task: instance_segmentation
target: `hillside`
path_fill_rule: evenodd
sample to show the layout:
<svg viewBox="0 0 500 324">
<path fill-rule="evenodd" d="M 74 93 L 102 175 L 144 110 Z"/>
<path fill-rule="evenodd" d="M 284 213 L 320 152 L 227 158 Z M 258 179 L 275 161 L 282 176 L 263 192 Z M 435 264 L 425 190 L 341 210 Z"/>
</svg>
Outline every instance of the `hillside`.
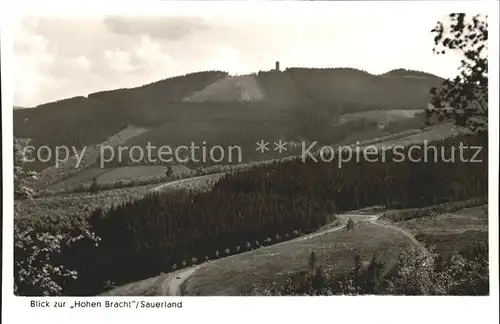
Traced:
<svg viewBox="0 0 500 324">
<path fill-rule="evenodd" d="M 429 100 L 429 89 L 442 81 L 434 75 L 417 78 L 408 78 L 393 71 L 391 77 L 374 75 L 351 68 L 333 69 L 290 68 L 283 71 L 270 71 L 244 76 L 229 76 L 226 72 L 216 71 L 194 73 L 162 80 L 136 88 L 112 90 L 90 94 L 86 97 L 75 97 L 41 105 L 31 109 L 14 110 L 14 133 L 16 137 L 32 139 L 32 144 L 38 147 L 44 145 L 54 148 L 59 145 L 73 146 L 79 149 L 85 146 L 94 146 L 130 127 L 147 128 L 146 132 L 129 139 L 128 143 L 142 146 L 150 142 L 154 145 L 180 145 L 204 141 L 220 145 L 240 145 L 247 151 L 246 162 L 274 157 L 272 151 L 261 156 L 254 152 L 255 142 L 262 140 L 271 142 L 281 139 L 290 141 L 309 140 L 331 143 L 340 140 L 339 132 L 347 136 L 359 131 L 366 131 L 377 127 L 375 119 L 364 112 L 400 110 L 416 111 L 425 107 Z M 355 125 L 349 134 L 335 129 L 340 121 L 339 116 L 346 113 L 359 113 L 353 118 L 346 118 Z M 388 113 L 387 121 L 411 119 L 412 114 Z M 31 163 L 29 167 L 39 171 L 55 163 L 52 158 L 48 163 Z M 126 159 L 120 163 L 126 165 L 130 162 Z"/>
<path fill-rule="evenodd" d="M 353 69 L 319 69 L 291 68 L 283 72 L 291 84 L 295 85 L 296 90 L 300 93 L 303 100 L 309 100 L 322 103 L 331 103 L 342 106 L 342 113 L 378 109 L 417 109 L 424 108 L 430 100 L 429 88 L 440 84 L 441 80 L 436 75 L 420 79 L 396 78 L 388 78 Z M 268 84 L 269 93 L 273 92 L 274 84 Z"/>
</svg>

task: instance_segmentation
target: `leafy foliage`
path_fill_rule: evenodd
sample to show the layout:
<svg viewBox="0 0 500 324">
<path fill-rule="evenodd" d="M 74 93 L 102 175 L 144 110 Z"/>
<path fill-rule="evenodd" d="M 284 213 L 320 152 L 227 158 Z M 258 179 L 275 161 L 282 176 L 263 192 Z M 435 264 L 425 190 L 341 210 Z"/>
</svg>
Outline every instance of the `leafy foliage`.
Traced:
<svg viewBox="0 0 500 324">
<path fill-rule="evenodd" d="M 60 258 L 64 250 L 71 249 L 75 252 L 74 246 L 85 241 L 98 243 L 98 238 L 86 229 L 72 229 L 72 233 L 53 233 L 42 231 L 30 226 L 26 227 L 22 227 L 16 224 L 14 228 L 14 272 L 15 276 L 14 285 L 14 292 L 16 295 L 29 296 L 56 296 L 68 292 L 64 289 L 78 279 L 79 274 L 72 266 Z"/>
<path fill-rule="evenodd" d="M 440 88 L 434 88 L 430 91 L 433 96 L 432 105 L 428 114 L 436 111 L 442 116 L 453 116 L 459 125 L 466 125 L 475 132 L 487 131 L 488 121 L 488 27 L 487 16 L 477 15 L 470 17 L 463 13 L 451 13 L 447 22 L 439 22 L 432 31 L 435 35 L 434 41 L 435 45 L 434 52 L 438 54 L 444 54 L 449 51 L 461 54 L 463 58 L 460 65 L 458 75 L 453 79 L 445 80 Z"/>
<path fill-rule="evenodd" d="M 90 232 L 86 226 L 69 226 L 66 231 L 58 231 L 56 227 L 51 227 L 52 231 L 43 229 L 49 224 L 44 222 L 36 224 L 36 220 L 26 218 L 20 221 L 15 222 L 14 227 L 14 291 L 15 295 L 32 296 L 47 296 L 62 295 L 65 286 L 70 285 L 72 281 L 77 280 L 78 274 L 71 265 L 59 258 L 64 249 L 68 249 L 82 242 L 90 242 L 94 245 L 98 243 L 98 238 Z M 26 172 L 23 167 L 25 160 L 24 150 L 21 141 L 14 139 L 14 155 L 15 159 L 14 170 L 14 189 L 15 197 L 19 199 L 26 198 L 32 198 L 32 189 L 27 186 L 27 179 L 35 174 Z"/>
<path fill-rule="evenodd" d="M 28 160 L 32 158 L 30 150 L 24 150 L 26 142 L 15 138 L 14 141 L 14 199 L 33 199 L 33 190 L 28 185 L 31 180 L 36 179 L 36 172 L 32 171 L 27 171 L 23 168 L 23 164 Z"/>
<path fill-rule="evenodd" d="M 354 225 L 355 225 L 353 220 L 351 219 L 353 218 L 349 218 L 348 222 L 347 223 L 346 228 L 348 231 L 352 231 L 354 229 Z"/>
</svg>

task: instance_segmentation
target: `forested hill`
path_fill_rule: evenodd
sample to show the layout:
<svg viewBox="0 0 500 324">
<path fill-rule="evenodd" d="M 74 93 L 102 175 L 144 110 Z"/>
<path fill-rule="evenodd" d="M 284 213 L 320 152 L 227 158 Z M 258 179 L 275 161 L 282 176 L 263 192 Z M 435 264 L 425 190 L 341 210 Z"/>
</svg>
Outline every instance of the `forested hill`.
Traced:
<svg viewBox="0 0 500 324">
<path fill-rule="evenodd" d="M 335 103 L 349 112 L 356 110 L 387 109 L 415 109 L 426 106 L 430 99 L 429 89 L 434 86 L 438 86 L 442 81 L 439 77 L 429 74 L 422 78 L 407 78 L 406 75 L 421 72 L 409 71 L 403 75 L 391 72 L 381 75 L 373 75 L 365 71 L 349 68 L 315 69 L 307 68 L 288 68 L 283 72 L 271 71 L 258 73 L 258 79 L 266 94 L 268 100 L 287 101 L 298 101 L 303 100 L 326 103 Z"/>
<path fill-rule="evenodd" d="M 432 74 L 423 71 L 419 71 L 403 69 L 395 69 L 382 74 L 382 76 L 388 77 L 411 77 L 430 78 L 436 78 L 436 76 Z"/>
<path fill-rule="evenodd" d="M 301 128 L 316 128 L 314 124 L 304 126 L 303 110 L 307 110 L 308 119 L 315 123 L 318 119 L 325 120 L 324 116 L 338 115 L 342 113 L 371 110 L 418 109 L 425 107 L 430 99 L 429 89 L 440 84 L 441 78 L 428 74 L 420 78 L 408 78 L 393 72 L 390 77 L 386 75 L 373 75 L 363 71 L 349 68 L 321 69 L 299 68 L 289 68 L 283 71 L 263 71 L 247 76 L 229 76 L 226 72 L 218 71 L 199 72 L 162 80 L 136 88 L 106 91 L 44 104 L 34 108 L 14 110 L 14 136 L 22 138 L 32 138 L 37 145 L 73 145 L 77 147 L 100 143 L 129 125 L 150 128 L 157 128 L 168 123 L 207 123 L 211 125 L 219 121 L 246 123 L 251 110 L 251 120 L 263 123 L 287 125 L 292 121 L 301 120 Z M 186 98 L 202 91 L 210 87 L 210 102 L 198 96 L 196 102 L 189 102 Z M 230 91 L 240 91 L 237 96 Z M 214 125 L 213 132 L 220 131 Z M 224 102 L 217 100 L 225 96 Z"/>
<path fill-rule="evenodd" d="M 171 102 L 179 101 L 188 94 L 202 89 L 209 84 L 228 74 L 220 71 L 194 73 L 162 80 L 136 88 L 115 90 L 93 93 L 86 97 L 80 96 L 44 104 L 31 109 L 14 110 L 14 136 L 24 138 L 34 138 L 37 142 L 51 144 L 58 138 L 68 137 L 68 142 L 77 146 L 99 143 L 130 124 L 144 125 L 149 124 L 158 119 L 155 113 L 159 113 Z"/>
</svg>

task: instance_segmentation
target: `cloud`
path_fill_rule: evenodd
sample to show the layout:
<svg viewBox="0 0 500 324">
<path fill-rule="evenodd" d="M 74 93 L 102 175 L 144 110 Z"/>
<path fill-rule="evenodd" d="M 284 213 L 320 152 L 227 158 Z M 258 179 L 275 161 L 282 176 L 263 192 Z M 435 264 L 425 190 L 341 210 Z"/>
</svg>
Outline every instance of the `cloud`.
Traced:
<svg viewBox="0 0 500 324">
<path fill-rule="evenodd" d="M 140 36 L 147 35 L 153 38 L 156 38 L 168 40 L 180 40 L 198 32 L 205 31 L 211 27 L 204 19 L 197 17 L 120 17 L 115 16 L 113 17 L 108 17 L 104 20 L 104 24 L 108 30 L 117 34 L 131 36 L 138 35 Z"/>
<path fill-rule="evenodd" d="M 356 67 L 372 73 L 382 73 L 395 68 L 406 68 L 422 70 L 448 77 L 456 72 L 458 59 L 451 56 L 438 57 L 432 54 L 432 36 L 429 31 L 441 17 L 427 12 L 396 13 L 382 17 L 371 15 L 356 15 L 316 13 L 312 11 L 262 12 L 254 16 L 244 11 L 192 16 L 188 15 L 140 18 L 129 16 L 46 17 L 26 16 L 16 24 L 14 53 L 15 75 L 15 105 L 32 106 L 43 103 L 105 90 L 138 86 L 165 78 L 192 72 L 217 69 L 239 74 L 255 72 L 273 68 L 275 61 L 279 60 L 283 66 L 330 67 Z"/>
</svg>

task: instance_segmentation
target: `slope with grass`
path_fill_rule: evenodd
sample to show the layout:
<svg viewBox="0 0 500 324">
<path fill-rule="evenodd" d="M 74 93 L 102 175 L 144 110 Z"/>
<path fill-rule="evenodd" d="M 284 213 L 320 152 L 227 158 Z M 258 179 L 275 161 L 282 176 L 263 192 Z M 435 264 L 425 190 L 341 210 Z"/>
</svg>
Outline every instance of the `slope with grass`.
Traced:
<svg viewBox="0 0 500 324">
<path fill-rule="evenodd" d="M 394 225 L 411 233 L 418 241 L 427 246 L 431 247 L 435 247 L 436 251 L 445 259 L 451 256 L 454 252 L 463 250 L 471 247 L 474 240 L 488 244 L 488 210 L 487 205 L 482 206 L 467 208 L 459 211 L 441 214 L 432 214 L 428 216 L 394 223 Z"/>
<path fill-rule="evenodd" d="M 435 125 L 427 127 L 421 130 L 417 130 L 412 133 L 401 133 L 406 136 L 396 136 L 392 138 L 388 137 L 386 141 L 380 143 L 376 143 L 375 147 L 376 146 L 380 147 L 382 146 L 386 147 L 395 146 L 407 146 L 417 144 L 425 143 L 429 143 L 433 141 L 440 140 L 461 135 L 468 134 L 471 132 L 466 128 L 455 125 L 451 123 L 445 123 L 443 124 Z"/>
<path fill-rule="evenodd" d="M 100 144 L 93 146 L 87 146 L 82 150 L 78 152 L 78 156 L 74 155 L 70 156 L 67 160 L 49 167 L 43 170 L 39 173 L 37 178 L 32 185 L 35 188 L 43 188 L 76 174 L 96 163 L 100 156 L 100 152 L 117 146 L 125 143 L 131 139 L 147 131 L 148 129 L 129 126 L 115 134 Z M 70 149 L 68 147 L 68 153 L 73 154 Z"/>
</svg>

